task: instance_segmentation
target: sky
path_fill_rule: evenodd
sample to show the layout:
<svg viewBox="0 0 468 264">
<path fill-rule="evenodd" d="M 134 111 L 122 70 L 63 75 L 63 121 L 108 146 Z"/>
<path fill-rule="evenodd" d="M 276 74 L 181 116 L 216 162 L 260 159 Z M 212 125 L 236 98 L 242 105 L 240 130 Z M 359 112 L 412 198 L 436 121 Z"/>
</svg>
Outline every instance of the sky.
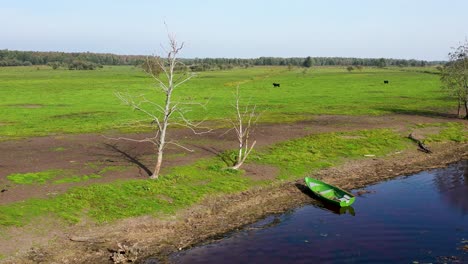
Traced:
<svg viewBox="0 0 468 264">
<path fill-rule="evenodd" d="M 176 36 L 177 40 L 186 43 L 180 56 L 187 58 L 221 57 L 238 58 L 255 58 L 263 56 L 282 57 L 335 57 L 388 58 L 434 60 L 446 60 L 451 47 L 457 46 L 468 37 L 468 1 L 464 0 L 353 0 L 168 0 L 0 0 L 0 49 L 41 51 L 92 52 L 141 55 L 162 54 L 168 31 Z"/>
</svg>

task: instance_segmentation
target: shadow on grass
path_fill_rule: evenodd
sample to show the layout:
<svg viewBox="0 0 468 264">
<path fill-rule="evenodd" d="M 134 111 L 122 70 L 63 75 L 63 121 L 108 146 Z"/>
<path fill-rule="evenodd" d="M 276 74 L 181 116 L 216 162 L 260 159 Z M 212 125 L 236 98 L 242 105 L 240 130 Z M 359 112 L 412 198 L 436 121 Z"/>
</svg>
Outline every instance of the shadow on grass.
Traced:
<svg viewBox="0 0 468 264">
<path fill-rule="evenodd" d="M 232 151 L 224 151 L 218 150 L 212 147 L 201 146 L 197 146 L 197 147 L 215 155 L 219 158 L 229 167 L 233 166 L 235 163 L 235 156 L 232 155 Z"/>
<path fill-rule="evenodd" d="M 445 112 L 441 112 L 436 110 L 411 110 L 407 109 L 393 108 L 384 107 L 382 108 L 377 108 L 377 110 L 389 112 L 397 114 L 406 115 L 416 115 L 428 117 L 435 117 L 453 119 L 459 119 L 459 117 L 455 114 Z"/>
<path fill-rule="evenodd" d="M 150 176 L 153 174 L 152 171 L 141 162 L 139 156 L 134 154 L 133 155 L 128 151 L 126 151 L 120 148 L 115 144 L 104 143 L 107 149 L 108 149 L 119 154 L 125 160 L 131 163 L 136 165 L 143 170 Z"/>
</svg>

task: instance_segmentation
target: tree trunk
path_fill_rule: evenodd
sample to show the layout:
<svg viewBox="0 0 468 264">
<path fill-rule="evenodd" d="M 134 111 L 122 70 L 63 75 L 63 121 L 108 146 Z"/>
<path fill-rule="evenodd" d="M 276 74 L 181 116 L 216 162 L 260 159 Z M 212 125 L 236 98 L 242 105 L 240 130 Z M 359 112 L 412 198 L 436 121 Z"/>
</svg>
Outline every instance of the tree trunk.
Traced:
<svg viewBox="0 0 468 264">
<path fill-rule="evenodd" d="M 250 147 L 251 148 L 247 149 L 248 145 L 249 144 L 242 144 L 240 149 L 239 151 L 239 155 L 235 164 L 231 167 L 229 168 L 233 169 L 238 170 L 243 164 L 253 148 L 255 146 L 256 142 L 255 140 Z M 240 158 L 241 157 L 243 158 Z"/>
<path fill-rule="evenodd" d="M 424 152 L 427 153 L 432 153 L 432 151 L 422 142 L 418 139 L 414 137 L 412 133 L 410 133 L 408 137 L 410 139 L 414 141 L 418 144 L 419 150 Z"/>
<path fill-rule="evenodd" d="M 467 99 L 464 103 L 465 109 L 465 119 L 468 119 L 468 101 Z"/>
<path fill-rule="evenodd" d="M 160 170 L 161 168 L 163 157 L 163 152 L 162 150 L 158 150 L 157 159 L 156 165 L 153 174 L 149 177 L 152 179 L 158 179 Z"/>
<path fill-rule="evenodd" d="M 242 166 L 243 162 L 238 162 L 238 163 L 231 167 L 231 169 L 237 170 Z"/>
<path fill-rule="evenodd" d="M 234 169 L 236 170 L 240 168 L 243 163 L 243 157 L 244 145 L 242 140 L 240 139 L 239 149 L 238 154 L 236 158 L 236 160 L 232 167 L 229 168 Z"/>
<path fill-rule="evenodd" d="M 234 169 L 238 169 L 242 164 L 242 157 L 243 149 L 243 145 L 242 140 L 239 146 L 239 150 L 237 158 L 235 163 L 232 168 Z"/>
<path fill-rule="evenodd" d="M 162 129 L 160 132 L 159 143 L 158 147 L 157 160 L 156 165 L 154 170 L 153 175 L 150 176 L 151 179 L 156 179 L 159 177 L 159 173 L 161 168 L 163 157 L 164 150 L 165 144 L 165 139 L 167 127 L 167 123 L 168 115 L 166 115 L 163 125 Z"/>
</svg>

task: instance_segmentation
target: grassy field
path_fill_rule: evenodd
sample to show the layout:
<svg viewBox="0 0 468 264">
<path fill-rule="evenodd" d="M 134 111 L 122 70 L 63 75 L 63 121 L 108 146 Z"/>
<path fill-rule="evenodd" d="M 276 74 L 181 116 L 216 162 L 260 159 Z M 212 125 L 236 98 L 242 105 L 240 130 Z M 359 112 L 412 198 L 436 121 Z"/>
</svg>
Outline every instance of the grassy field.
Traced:
<svg viewBox="0 0 468 264">
<path fill-rule="evenodd" d="M 220 157 L 199 160 L 190 165 L 171 168 L 158 180 L 121 180 L 104 184 L 95 184 L 73 188 L 61 194 L 45 199 L 29 199 L 0 206 L 0 231 L 11 226 L 22 226 L 32 222 L 39 217 L 57 217 L 69 223 L 75 223 L 84 218 L 103 223 L 134 216 L 147 215 L 167 215 L 198 202 L 208 195 L 239 192 L 255 186 L 273 184 L 286 180 L 298 179 L 320 169 L 338 165 L 348 160 L 363 158 L 367 155 L 379 157 L 415 146 L 407 137 L 392 129 L 376 129 L 347 132 L 323 133 L 278 143 L 253 152 L 248 162 L 274 167 L 279 171 L 277 177 L 266 180 L 254 180 L 245 176 L 243 171 L 228 170 Z M 209 99 L 208 111 L 196 110 L 190 113 L 194 119 L 220 120 L 232 114 L 228 106 L 232 103 L 234 87 L 240 83 L 244 98 L 258 105 L 263 112 L 261 121 L 278 123 L 311 118 L 315 114 L 378 115 L 390 113 L 438 114 L 455 105 L 440 92 L 438 77 L 431 69 L 403 69 L 399 68 L 383 69 L 370 68 L 349 73 L 343 68 L 314 68 L 305 72 L 301 69 L 288 70 L 280 67 L 261 67 L 226 71 L 203 72 L 176 92 L 176 100 L 204 102 Z M 13 68 L 0 68 L 0 77 L 2 81 L 0 111 L 0 140 L 64 133 L 79 133 L 102 132 L 119 129 L 119 125 L 142 117 L 141 113 L 134 112 L 120 102 L 113 93 L 119 91 L 134 94 L 151 94 L 153 87 L 151 80 L 139 69 L 132 67 L 107 67 L 93 71 L 54 70 L 44 67 L 17 67 Z M 5 178 L 11 186 L 29 185 L 60 184 L 84 182 L 103 177 L 108 172 L 127 169 L 124 167 L 115 166 L 102 169 L 94 174 L 81 175 L 74 172 L 59 169 L 11 174 Z M 427 142 L 467 142 L 466 125 L 459 123 L 439 123 L 435 124 L 421 124 L 417 128 L 434 127 L 437 132 L 427 136 Z M 281 83 L 281 88 L 273 88 L 272 82 Z M 384 85 L 382 80 L 389 80 L 390 84 Z M 59 147 L 52 151 L 66 151 Z"/>
<path fill-rule="evenodd" d="M 369 68 L 348 73 L 344 67 L 313 68 L 305 72 L 301 69 L 288 70 L 284 67 L 256 67 L 252 68 L 198 73 L 197 77 L 182 86 L 175 93 L 175 100 L 182 101 L 209 102 L 206 110 L 195 108 L 190 114 L 193 119 L 221 120 L 233 113 L 229 107 L 233 100 L 232 92 L 237 84 L 241 84 L 241 92 L 246 103 L 249 99 L 263 111 L 261 122 L 283 122 L 306 119 L 315 114 L 376 115 L 391 113 L 421 113 L 426 114 L 437 113 L 455 105 L 440 91 L 438 75 L 423 72 L 434 72 L 431 68 L 408 70 L 400 68 L 381 69 Z M 138 68 L 122 66 L 115 66 L 91 71 L 52 70 L 48 67 L 0 67 L 1 86 L 0 91 L 0 141 L 14 138 L 66 133 L 80 133 L 103 132 L 114 129 L 121 129 L 120 125 L 144 117 L 141 113 L 132 111 L 118 100 L 114 94 L 118 91 L 137 95 L 144 94 L 157 101 L 163 98 L 154 96 L 154 86 L 151 79 Z M 273 88 L 272 82 L 281 83 L 281 88 Z M 389 80 L 390 84 L 384 85 L 383 80 Z"/>
</svg>

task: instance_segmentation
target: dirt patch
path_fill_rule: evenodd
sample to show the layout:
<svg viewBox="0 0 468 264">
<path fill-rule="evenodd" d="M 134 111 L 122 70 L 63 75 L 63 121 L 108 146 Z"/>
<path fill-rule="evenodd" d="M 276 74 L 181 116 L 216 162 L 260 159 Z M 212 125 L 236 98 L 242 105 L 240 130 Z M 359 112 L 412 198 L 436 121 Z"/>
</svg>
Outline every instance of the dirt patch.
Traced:
<svg viewBox="0 0 468 264">
<path fill-rule="evenodd" d="M 173 199 L 171 197 L 161 194 L 160 194 L 155 197 L 159 200 L 161 200 L 167 202 L 171 204 L 173 203 Z"/>
<path fill-rule="evenodd" d="M 251 163 L 247 163 L 249 164 L 244 164 L 242 168 L 244 169 L 246 173 L 245 172 L 246 177 L 248 177 L 254 180 L 272 180 L 276 178 L 279 174 L 279 169 L 276 167 L 270 165 L 266 165 Z"/>
<path fill-rule="evenodd" d="M 66 118 L 79 118 L 88 117 L 96 115 L 107 115 L 114 114 L 113 112 L 99 111 L 94 111 L 90 112 L 86 112 L 72 113 L 60 115 L 55 115 L 50 117 L 59 119 Z"/>
<path fill-rule="evenodd" d="M 5 126 L 12 125 L 15 123 L 11 122 L 0 122 L 0 126 Z"/>
<path fill-rule="evenodd" d="M 34 109 L 41 108 L 44 106 L 41 104 L 14 104 L 12 105 L 7 105 L 10 107 L 23 108 L 30 109 Z"/>
<path fill-rule="evenodd" d="M 438 134 L 441 132 L 442 128 L 440 127 L 426 127 L 422 128 L 417 128 L 412 131 L 412 135 L 415 139 L 419 140 L 423 140 L 428 136 Z"/>
<path fill-rule="evenodd" d="M 341 138 L 346 139 L 360 139 L 364 137 L 360 136 L 341 136 Z"/>
<path fill-rule="evenodd" d="M 48 217 L 44 217 L 37 220 L 37 222 L 23 227 L 12 227 L 8 229 L 8 232 L 1 232 L 0 248 L 1 250 L 0 254 L 4 254 L 6 252 L 17 252 L 19 249 L 23 251 L 30 263 L 38 263 L 38 259 L 43 255 L 48 255 L 47 250 L 35 248 L 38 245 L 45 245 L 49 243 L 51 239 L 59 239 L 61 240 L 66 239 L 66 234 L 62 232 L 68 227 L 55 218 Z M 24 261 L 12 262 L 15 263 L 29 263 L 23 260 Z M 43 254 L 38 253 L 43 251 Z"/>
<path fill-rule="evenodd" d="M 212 181 L 210 180 L 206 179 L 208 180 L 203 180 L 191 183 L 194 184 L 196 186 L 203 186 L 208 184 Z"/>
</svg>

